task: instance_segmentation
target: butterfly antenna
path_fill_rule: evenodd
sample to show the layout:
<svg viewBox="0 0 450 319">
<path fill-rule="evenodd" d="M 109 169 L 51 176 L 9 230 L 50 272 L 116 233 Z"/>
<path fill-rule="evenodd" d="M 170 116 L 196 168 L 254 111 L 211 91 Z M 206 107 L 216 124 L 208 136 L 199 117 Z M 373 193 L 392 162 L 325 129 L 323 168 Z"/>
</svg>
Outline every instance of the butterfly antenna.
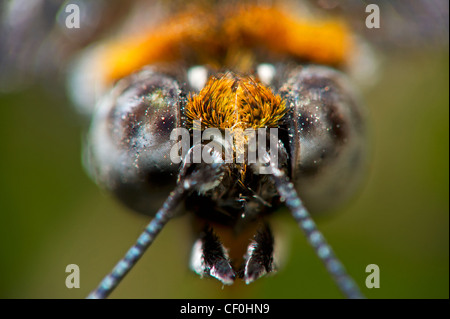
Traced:
<svg viewBox="0 0 450 319">
<path fill-rule="evenodd" d="M 199 144 L 192 147 L 188 152 L 182 164 L 178 178 L 177 185 L 166 200 L 155 216 L 147 226 L 134 245 L 129 249 L 124 258 L 119 261 L 113 269 L 101 282 L 97 288 L 88 295 L 87 299 L 102 299 L 107 297 L 116 287 L 142 256 L 148 247 L 152 244 L 156 237 L 169 220 L 175 216 L 174 212 L 177 207 L 184 199 L 186 195 L 192 191 L 201 189 L 204 184 L 213 183 L 219 179 L 224 173 L 224 162 L 219 152 L 212 152 L 212 164 L 193 164 L 193 155 L 198 147 L 200 154 L 205 146 L 210 153 L 211 149 L 208 145 L 204 146 Z"/>
<path fill-rule="evenodd" d="M 354 299 L 364 299 L 364 296 L 355 282 L 346 271 L 343 265 L 336 256 L 331 247 L 326 241 L 324 237 L 317 227 L 310 214 L 303 204 L 296 191 L 294 186 L 284 172 L 274 165 L 270 163 L 269 168 L 270 177 L 273 181 L 280 197 L 284 199 L 286 205 L 291 212 L 299 227 L 303 232 L 319 258 L 324 264 L 327 270 L 341 291 L 347 298 Z M 267 158 L 269 156 L 266 152 Z"/>
<path fill-rule="evenodd" d="M 102 299 L 107 298 L 141 257 L 147 249 L 153 242 L 161 230 L 173 216 L 173 212 L 181 201 L 187 190 L 181 185 L 177 185 L 177 186 L 168 197 L 161 208 L 139 237 L 135 244 L 131 247 L 125 255 L 116 265 L 112 271 L 101 281 L 97 288 L 89 294 L 88 299 Z"/>
</svg>

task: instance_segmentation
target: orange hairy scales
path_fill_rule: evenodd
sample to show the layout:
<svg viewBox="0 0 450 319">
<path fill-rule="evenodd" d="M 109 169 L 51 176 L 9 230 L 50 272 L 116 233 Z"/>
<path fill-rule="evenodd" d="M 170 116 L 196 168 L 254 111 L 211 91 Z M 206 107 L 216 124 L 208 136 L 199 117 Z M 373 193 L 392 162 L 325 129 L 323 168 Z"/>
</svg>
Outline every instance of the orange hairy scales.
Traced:
<svg viewBox="0 0 450 319">
<path fill-rule="evenodd" d="M 287 111 L 285 101 L 278 95 L 273 94 L 271 90 L 251 77 L 241 77 L 228 73 L 219 78 L 212 76 L 208 81 L 204 88 L 196 95 L 189 95 L 184 111 L 187 121 L 188 126 L 197 129 L 193 122 L 196 121 L 201 121 L 201 129 L 211 128 L 226 129 L 231 129 L 232 134 L 235 141 L 233 148 L 236 154 L 245 154 L 245 147 L 248 141 L 248 136 L 243 132 L 247 129 L 270 128 L 276 128 Z M 239 169 L 238 175 L 239 184 L 246 189 L 244 182 L 246 177 L 247 163 L 236 164 Z"/>
<path fill-rule="evenodd" d="M 280 120 L 285 114 L 286 110 L 285 101 L 278 95 L 273 94 L 271 90 L 250 77 L 239 77 L 228 74 L 219 78 L 211 77 L 203 89 L 196 95 L 190 95 L 185 110 L 185 114 L 190 125 L 196 120 L 200 120 L 203 128 L 214 128 L 225 129 L 227 128 L 244 130 L 248 128 L 256 129 L 263 128 L 277 127 Z"/>
<path fill-rule="evenodd" d="M 112 82 L 130 74 L 146 65 L 161 62 L 169 62 L 183 59 L 185 55 L 197 58 L 194 63 L 203 64 L 210 63 L 216 65 L 226 64 L 227 53 L 257 47 L 265 48 L 273 52 L 284 53 L 302 60 L 332 65 L 339 65 L 344 63 L 352 47 L 351 35 L 343 21 L 335 19 L 300 19 L 276 7 L 252 6 L 245 5 L 234 9 L 225 9 L 209 12 L 199 9 L 176 15 L 150 30 L 143 31 L 139 34 L 113 39 L 102 48 L 97 57 L 101 67 L 106 82 Z"/>
</svg>

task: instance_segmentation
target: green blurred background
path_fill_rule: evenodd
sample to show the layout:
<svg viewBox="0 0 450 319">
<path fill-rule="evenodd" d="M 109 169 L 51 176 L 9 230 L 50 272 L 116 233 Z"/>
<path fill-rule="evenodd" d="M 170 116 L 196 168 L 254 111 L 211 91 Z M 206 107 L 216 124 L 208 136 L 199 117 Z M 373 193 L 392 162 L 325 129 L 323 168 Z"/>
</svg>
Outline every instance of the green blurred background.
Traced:
<svg viewBox="0 0 450 319">
<path fill-rule="evenodd" d="M 449 298 L 449 58 L 447 49 L 442 51 L 395 53 L 384 62 L 384 72 L 378 84 L 365 95 L 371 113 L 372 149 L 369 173 L 362 191 L 351 204 L 327 218 L 318 220 L 318 226 L 368 298 Z M 92 183 L 83 170 L 81 162 L 82 140 L 87 122 L 77 114 L 64 99 L 58 99 L 37 84 L 27 91 L 0 96 L 0 298 L 83 298 L 92 290 L 134 242 L 149 220 L 126 209 Z M 242 284 L 225 287 L 215 280 L 201 279 L 187 269 L 190 249 L 189 226 L 185 216 L 170 222 L 147 253 L 110 297 L 117 298 L 342 298 L 341 294 L 288 214 L 284 212 L 275 219 L 287 236 L 288 258 L 286 266 L 274 276 L 265 278 L 249 286 Z M 65 287 L 66 264 L 78 264 L 81 272 L 81 289 L 69 289 Z M 368 289 L 364 286 L 366 265 L 373 263 L 380 266 L 380 289 Z"/>
</svg>

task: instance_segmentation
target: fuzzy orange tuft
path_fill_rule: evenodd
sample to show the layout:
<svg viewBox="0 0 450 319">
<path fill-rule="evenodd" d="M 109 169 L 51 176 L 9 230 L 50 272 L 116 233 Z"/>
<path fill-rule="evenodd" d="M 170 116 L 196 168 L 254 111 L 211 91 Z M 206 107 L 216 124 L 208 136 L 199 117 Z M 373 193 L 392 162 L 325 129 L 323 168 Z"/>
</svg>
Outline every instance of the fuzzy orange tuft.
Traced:
<svg viewBox="0 0 450 319">
<path fill-rule="evenodd" d="M 196 95 L 190 95 L 185 111 L 189 123 L 191 126 L 194 120 L 199 120 L 202 124 L 202 128 L 236 129 L 240 129 L 244 130 L 248 128 L 256 129 L 263 128 L 277 127 L 280 120 L 284 115 L 286 111 L 285 101 L 278 95 L 273 94 L 271 90 L 251 77 L 241 77 L 227 74 L 219 78 L 211 77 L 203 89 Z"/>
</svg>

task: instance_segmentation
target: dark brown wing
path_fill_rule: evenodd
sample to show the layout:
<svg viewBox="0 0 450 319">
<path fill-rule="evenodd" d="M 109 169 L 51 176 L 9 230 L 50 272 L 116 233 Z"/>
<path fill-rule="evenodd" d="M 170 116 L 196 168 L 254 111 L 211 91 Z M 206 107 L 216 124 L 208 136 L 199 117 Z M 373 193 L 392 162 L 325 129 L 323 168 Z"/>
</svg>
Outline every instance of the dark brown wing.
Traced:
<svg viewBox="0 0 450 319">
<path fill-rule="evenodd" d="M 2 0 L 0 4 L 0 92 L 17 89 L 37 79 L 61 77 L 64 73 L 65 67 L 75 52 L 105 34 L 115 26 L 130 9 L 132 3 L 127 1 L 108 0 L 88 1 L 72 1 L 80 7 L 80 29 L 68 29 L 65 24 L 66 19 L 70 12 L 65 11 L 67 3 L 57 0 L 45 0 L 23 1 L 18 0 L 8 1 Z"/>
<path fill-rule="evenodd" d="M 440 47 L 448 45 L 449 17 L 449 2 L 446 0 L 397 0 L 393 1 L 387 0 L 374 0 L 370 1 L 356 0 L 308 0 L 313 5 L 331 13 L 338 15 L 345 16 L 348 22 L 352 25 L 356 32 L 362 35 L 371 42 L 384 48 L 396 49 L 409 48 L 416 48 L 426 46 L 436 46 Z M 380 29 L 368 29 L 365 24 L 367 16 L 371 13 L 366 13 L 366 7 L 370 4 L 374 4 L 378 5 L 380 12 Z"/>
<path fill-rule="evenodd" d="M 74 55 L 80 49 L 118 30 L 131 14 L 135 18 L 140 11 L 142 21 L 159 17 L 154 13 L 158 5 L 155 1 L 136 0 L 132 1 L 106 0 L 89 1 L 85 0 L 74 1 L 80 8 L 81 16 L 80 29 L 70 29 L 65 26 L 65 20 L 68 14 L 65 10 L 67 2 L 55 0 L 36 0 L 31 2 L 20 0 L 0 0 L 0 92 L 18 88 L 37 79 L 44 79 L 49 83 L 61 82 Z M 448 46 L 448 35 L 449 3 L 445 0 L 417 0 L 413 1 L 403 0 L 390 1 L 386 0 L 363 1 L 359 0 L 305 0 L 303 1 L 292 1 L 293 6 L 299 3 L 307 3 L 325 12 L 345 17 L 355 30 L 369 41 L 385 49 L 420 48 L 427 46 Z M 366 16 L 366 5 L 376 3 L 380 9 L 381 24 L 379 29 L 368 29 L 365 24 Z M 182 10 L 184 3 L 176 1 L 163 2 L 167 10 Z M 196 0 L 195 4 L 210 5 L 222 1 Z M 289 1 L 271 1 L 285 3 L 289 6 Z"/>
</svg>

